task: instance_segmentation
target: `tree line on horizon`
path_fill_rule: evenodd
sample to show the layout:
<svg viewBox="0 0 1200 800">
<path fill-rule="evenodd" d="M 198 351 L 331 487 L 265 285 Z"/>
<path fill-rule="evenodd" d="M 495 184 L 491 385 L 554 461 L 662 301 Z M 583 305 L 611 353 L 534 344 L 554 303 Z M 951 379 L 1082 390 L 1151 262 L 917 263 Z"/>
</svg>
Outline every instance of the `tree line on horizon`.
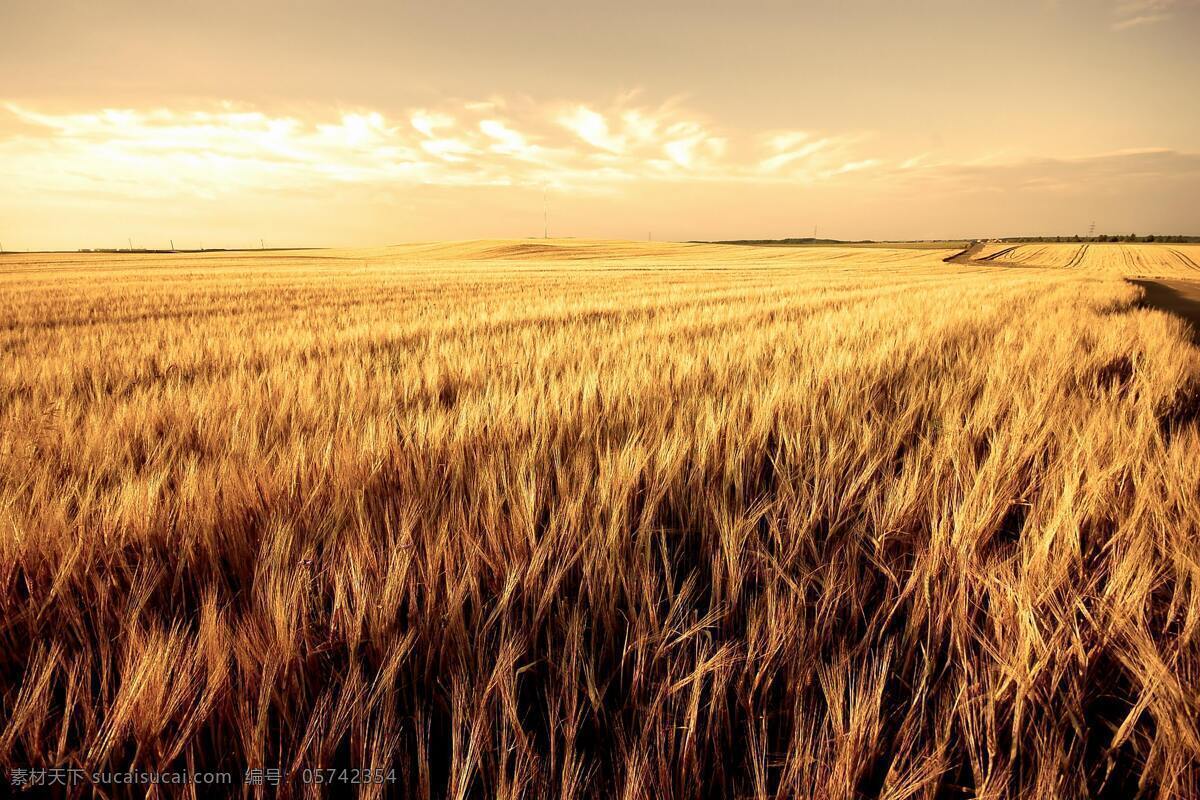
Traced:
<svg viewBox="0 0 1200 800">
<path fill-rule="evenodd" d="M 1200 243 L 1200 236 L 1175 234 L 1151 234 L 1140 236 L 1135 233 L 1125 235 L 1119 234 L 1103 234 L 1088 236 L 1020 236 L 999 238 L 995 241 L 1015 243 L 1152 243 Z M 842 240 L 826 238 L 799 237 L 797 238 L 720 240 L 712 243 L 721 244 L 764 245 L 867 244 L 882 244 L 890 241 L 905 242 L 937 242 L 941 239 L 887 240 Z M 943 240 L 950 242 L 962 241 L 966 243 L 973 240 L 969 238 L 949 239 Z M 978 237 L 976 241 L 988 238 Z"/>
<path fill-rule="evenodd" d="M 1151 234 L 1143 236 L 1132 233 L 1127 235 L 1113 234 L 1102 234 L 1090 236 L 1021 237 L 1004 237 L 1001 241 L 1019 243 L 1048 242 L 1063 243 L 1102 243 L 1107 242 L 1130 243 L 1193 243 L 1200 242 L 1200 236 Z"/>
</svg>

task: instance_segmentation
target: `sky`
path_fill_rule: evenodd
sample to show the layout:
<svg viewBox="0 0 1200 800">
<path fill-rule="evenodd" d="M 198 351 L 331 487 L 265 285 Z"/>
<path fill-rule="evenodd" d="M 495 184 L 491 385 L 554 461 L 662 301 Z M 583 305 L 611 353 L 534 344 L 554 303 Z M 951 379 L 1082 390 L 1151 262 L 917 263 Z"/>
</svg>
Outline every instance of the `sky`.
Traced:
<svg viewBox="0 0 1200 800">
<path fill-rule="evenodd" d="M 906 239 L 1071 234 L 1200 232 L 1200 0 L 911 0 L 579 2 L 180 2 L 0 0 L 0 244 L 8 250 L 119 247 L 370 246 L 424 240 L 539 236 L 672 240 L 791 237 Z"/>
</svg>

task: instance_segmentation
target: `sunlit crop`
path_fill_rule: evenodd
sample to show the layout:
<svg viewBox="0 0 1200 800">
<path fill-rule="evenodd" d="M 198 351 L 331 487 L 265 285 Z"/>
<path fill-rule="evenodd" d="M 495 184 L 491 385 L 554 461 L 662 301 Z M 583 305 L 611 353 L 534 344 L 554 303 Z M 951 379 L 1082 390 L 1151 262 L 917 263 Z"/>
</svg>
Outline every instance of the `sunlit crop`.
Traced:
<svg viewBox="0 0 1200 800">
<path fill-rule="evenodd" d="M 329 765 L 388 768 L 395 782 L 359 787 L 363 796 L 917 798 L 1198 797 L 1200 788 L 1200 356 L 1179 319 L 1137 306 L 1141 292 L 1121 275 L 1184 275 L 1199 248 L 1155 246 L 1021 246 L 992 265 L 943 263 L 954 251 L 531 241 L 260 254 L 0 256 L 0 766 L 57 765 L 96 769 L 282 769 L 287 793 L 318 794 L 298 770 Z"/>
</svg>

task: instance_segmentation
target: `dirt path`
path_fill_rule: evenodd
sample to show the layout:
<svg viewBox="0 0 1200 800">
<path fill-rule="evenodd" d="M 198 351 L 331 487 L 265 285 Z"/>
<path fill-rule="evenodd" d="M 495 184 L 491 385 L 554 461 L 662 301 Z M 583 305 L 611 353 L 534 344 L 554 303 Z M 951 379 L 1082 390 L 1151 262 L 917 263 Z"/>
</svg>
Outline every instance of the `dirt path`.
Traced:
<svg viewBox="0 0 1200 800">
<path fill-rule="evenodd" d="M 1200 282 L 1177 280 L 1164 280 L 1156 281 L 1135 279 L 1130 282 L 1143 288 L 1146 292 L 1141 305 L 1175 314 L 1189 323 L 1193 331 L 1193 340 L 1200 344 Z"/>
<path fill-rule="evenodd" d="M 977 256 L 986 246 L 988 242 L 980 241 L 975 241 L 967 248 L 943 260 L 948 263 L 982 266 L 1028 266 L 1030 265 L 1012 264 L 998 259 L 1017 249 L 1020 245 L 1013 245 L 981 258 Z"/>
<path fill-rule="evenodd" d="M 974 241 L 968 247 L 957 253 L 942 260 L 946 263 L 955 263 L 970 264 L 974 263 L 974 257 L 986 244 L 981 241 Z"/>
</svg>

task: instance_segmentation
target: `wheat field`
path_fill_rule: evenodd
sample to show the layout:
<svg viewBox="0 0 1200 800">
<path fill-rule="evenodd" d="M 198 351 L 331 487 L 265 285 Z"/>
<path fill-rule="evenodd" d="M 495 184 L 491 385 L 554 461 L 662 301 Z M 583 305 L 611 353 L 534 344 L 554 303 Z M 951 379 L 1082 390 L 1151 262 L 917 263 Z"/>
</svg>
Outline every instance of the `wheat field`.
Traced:
<svg viewBox="0 0 1200 800">
<path fill-rule="evenodd" d="M 360 797 L 479 798 L 1189 798 L 1200 796 L 1200 360 L 1180 319 L 1139 305 L 1140 291 L 1123 276 L 1200 277 L 1200 246 L 1023 245 L 989 263 L 944 263 L 953 250 L 758 247 L 539 240 L 262 253 L 0 255 L 0 766 L 67 766 L 85 769 L 281 769 L 282 787 L 246 788 L 247 795 L 322 796 L 326 789 L 300 780 L 303 767 L 386 768 L 389 780 L 355 787 Z M 102 796 L 174 796 L 165 787 Z"/>
<path fill-rule="evenodd" d="M 1167 245 L 1099 243 L 1084 244 L 1011 245 L 1000 243 L 988 243 L 976 255 L 977 259 L 1007 266 L 1026 266 L 1040 268 L 1077 268 L 1081 271 L 1101 275 L 1136 277 L 1158 277 L 1200 280 L 1200 245 L 1181 244 Z"/>
</svg>

